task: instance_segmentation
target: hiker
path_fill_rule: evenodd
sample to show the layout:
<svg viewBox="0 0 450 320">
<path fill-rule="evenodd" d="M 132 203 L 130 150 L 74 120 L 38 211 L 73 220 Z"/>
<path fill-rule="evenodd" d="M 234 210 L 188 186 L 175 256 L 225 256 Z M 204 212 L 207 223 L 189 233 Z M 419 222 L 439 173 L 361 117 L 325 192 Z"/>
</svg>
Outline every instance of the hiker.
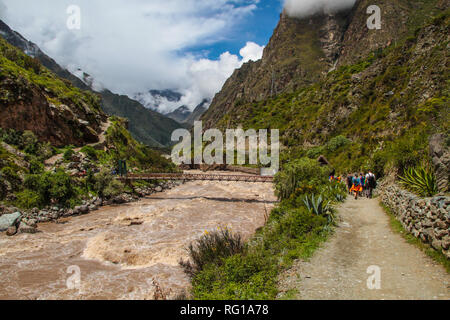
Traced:
<svg viewBox="0 0 450 320">
<path fill-rule="evenodd" d="M 366 195 L 366 186 L 365 175 L 362 173 L 360 173 L 360 178 L 359 176 L 361 186 L 362 188 L 361 194 L 359 195 L 364 196 Z"/>
<path fill-rule="evenodd" d="M 376 187 L 376 178 L 374 174 L 369 170 L 369 172 L 366 176 L 367 186 L 367 197 L 371 199 L 373 196 L 373 191 Z"/>
<path fill-rule="evenodd" d="M 352 187 L 350 191 L 353 192 L 354 196 L 355 196 L 355 200 L 359 199 L 358 198 L 358 196 L 362 191 L 361 179 L 359 178 L 357 173 L 355 173 L 352 182 Z"/>
<path fill-rule="evenodd" d="M 329 181 L 330 183 L 334 181 L 336 177 L 335 176 L 336 172 L 334 168 L 333 170 L 330 174 L 329 177 Z"/>
<path fill-rule="evenodd" d="M 349 193 L 350 195 L 352 191 L 351 190 L 351 189 L 353 185 L 353 176 L 350 174 L 348 174 L 346 184 L 347 182 L 347 189 Z"/>
</svg>

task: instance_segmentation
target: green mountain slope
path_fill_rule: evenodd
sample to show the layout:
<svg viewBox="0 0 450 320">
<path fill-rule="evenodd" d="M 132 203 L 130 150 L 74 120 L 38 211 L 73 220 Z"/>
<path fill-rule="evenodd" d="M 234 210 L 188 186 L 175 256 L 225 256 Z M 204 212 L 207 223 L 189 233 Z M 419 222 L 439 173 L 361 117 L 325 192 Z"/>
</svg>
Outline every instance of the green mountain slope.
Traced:
<svg viewBox="0 0 450 320">
<path fill-rule="evenodd" d="M 428 155 L 428 136 L 437 132 L 449 133 L 450 120 L 449 99 L 449 16 L 448 11 L 421 28 L 417 29 L 414 35 L 371 53 L 366 58 L 355 64 L 340 67 L 316 83 L 290 93 L 280 95 L 273 99 L 244 104 L 236 107 L 216 123 L 219 128 L 242 126 L 246 128 L 272 128 L 281 130 L 282 140 L 287 158 L 309 155 L 312 159 L 324 153 L 338 170 L 359 170 L 365 168 L 376 168 L 378 174 L 382 174 L 387 169 L 395 167 L 400 169 L 417 164 Z"/>
<path fill-rule="evenodd" d="M 126 118 L 129 120 L 129 129 L 135 139 L 152 147 L 162 148 L 170 146 L 171 142 L 170 139 L 172 131 L 182 126 L 180 124 L 158 113 L 143 107 L 140 103 L 125 96 L 119 95 L 107 90 L 101 92 L 93 92 L 89 86 L 80 79 L 59 65 L 50 57 L 40 50 L 38 46 L 24 38 L 0 20 L 0 35 L 4 37 L 9 43 L 37 59 L 44 66 L 60 77 L 67 80 L 74 86 L 82 90 L 92 91 L 93 93 L 100 97 L 101 108 L 108 114 Z"/>
<path fill-rule="evenodd" d="M 98 141 L 98 134 L 102 122 L 106 118 L 100 107 L 100 99 L 94 94 L 75 88 L 67 81 L 61 79 L 40 64 L 37 60 L 30 57 L 15 47 L 7 43 L 4 39 L 0 37 L 0 127 L 21 131 L 32 130 L 41 141 L 47 141 L 57 146 L 70 145 L 81 145 Z"/>
<path fill-rule="evenodd" d="M 279 94 L 292 93 L 307 85 L 316 83 L 326 77 L 329 71 L 337 67 L 356 63 L 374 51 L 396 45 L 405 38 L 414 34 L 415 29 L 443 10 L 449 7 L 450 2 L 446 0 L 417 0 L 413 1 L 405 0 L 382 0 L 375 3 L 381 8 L 382 30 L 368 30 L 367 25 L 367 20 L 369 16 L 366 12 L 368 6 L 375 4 L 369 0 L 357 0 L 353 9 L 335 14 L 317 14 L 313 16 L 300 19 L 288 16 L 284 11 L 281 16 L 280 21 L 264 51 L 263 58 L 259 61 L 245 64 L 232 75 L 225 84 L 220 92 L 215 96 L 209 109 L 202 118 L 208 128 L 216 127 L 219 121 L 229 118 L 228 113 L 246 103 L 262 101 Z"/>
<path fill-rule="evenodd" d="M 181 127 L 182 127 L 179 123 L 160 114 L 144 107 L 138 102 L 126 96 L 122 96 L 115 94 L 108 90 L 104 90 L 101 94 L 102 98 L 102 109 L 108 114 L 126 118 L 129 120 L 129 129 L 135 139 L 152 147 L 164 148 L 171 145 L 171 135 L 173 131 Z"/>
</svg>

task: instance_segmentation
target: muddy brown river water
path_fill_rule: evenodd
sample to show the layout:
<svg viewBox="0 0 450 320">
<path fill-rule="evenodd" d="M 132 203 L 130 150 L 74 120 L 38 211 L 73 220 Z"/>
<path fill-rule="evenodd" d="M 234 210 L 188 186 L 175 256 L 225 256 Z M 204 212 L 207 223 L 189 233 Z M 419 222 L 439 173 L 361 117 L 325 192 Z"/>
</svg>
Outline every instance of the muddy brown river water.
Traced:
<svg viewBox="0 0 450 320">
<path fill-rule="evenodd" d="M 265 222 L 265 210 L 269 211 L 276 201 L 271 184 L 235 182 L 207 182 L 200 181 L 188 183 L 162 193 L 155 194 L 138 202 L 119 206 L 104 207 L 87 215 L 62 220 L 58 223 L 40 224 L 39 228 L 42 232 L 34 235 L 22 234 L 12 237 L 0 234 L 0 299 L 154 299 L 154 280 L 166 291 L 171 290 L 172 295 L 189 287 L 189 281 L 178 263 L 181 258 L 188 259 L 186 247 L 205 233 L 220 227 L 228 227 L 248 238 Z"/>
</svg>

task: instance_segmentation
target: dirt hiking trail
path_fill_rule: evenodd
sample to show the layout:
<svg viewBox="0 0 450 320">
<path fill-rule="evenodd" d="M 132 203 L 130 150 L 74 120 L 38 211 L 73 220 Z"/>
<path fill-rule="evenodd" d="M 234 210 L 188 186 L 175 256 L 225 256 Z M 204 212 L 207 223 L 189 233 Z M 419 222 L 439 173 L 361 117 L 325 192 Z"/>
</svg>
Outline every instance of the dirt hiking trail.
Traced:
<svg viewBox="0 0 450 320">
<path fill-rule="evenodd" d="M 419 249 L 405 241 L 401 235 L 391 230 L 388 216 L 381 207 L 377 199 L 356 199 L 350 198 L 339 209 L 339 226 L 330 238 L 313 256 L 308 262 L 299 260 L 294 263 L 293 267 L 280 276 L 279 288 L 284 292 L 290 291 L 290 296 L 296 299 L 307 300 L 318 299 L 347 300 L 351 299 L 362 300 L 433 299 L 446 300 L 450 299 L 450 276 L 442 266 L 435 262 Z M 370 276 L 375 273 L 368 274 L 367 269 L 371 266 L 378 266 L 381 271 L 381 289 L 369 289 L 367 283 Z"/>
<path fill-rule="evenodd" d="M 110 128 L 111 124 L 110 120 L 106 121 L 108 122 L 102 123 L 101 130 L 102 130 L 100 134 L 99 135 L 99 141 L 95 143 L 89 144 L 86 146 L 95 146 L 95 145 L 104 143 L 106 140 L 106 131 Z M 47 169 L 53 167 L 57 161 L 58 161 L 63 158 L 63 154 L 62 153 L 54 156 L 44 161 L 45 166 Z M 76 152 L 80 152 L 82 148 L 83 147 L 80 147 L 73 150 Z"/>
</svg>

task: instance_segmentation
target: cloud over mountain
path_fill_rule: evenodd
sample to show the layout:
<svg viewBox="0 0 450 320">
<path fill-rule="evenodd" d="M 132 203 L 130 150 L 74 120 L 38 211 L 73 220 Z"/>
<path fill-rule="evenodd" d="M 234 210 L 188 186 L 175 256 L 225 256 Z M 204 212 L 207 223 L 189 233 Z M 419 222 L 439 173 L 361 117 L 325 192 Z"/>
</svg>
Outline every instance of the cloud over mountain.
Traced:
<svg viewBox="0 0 450 320">
<path fill-rule="evenodd" d="M 335 12 L 344 9 L 351 8 L 355 4 L 356 0 L 285 0 L 285 9 L 288 14 L 293 17 L 303 18 L 319 12 L 323 12 L 328 13 Z"/>
<path fill-rule="evenodd" d="M 42 0 L 38 1 L 20 0 L 0 0 L 7 6 L 7 10 L 0 4 L 0 16 L 6 13 L 5 22 L 37 45 L 60 64 L 72 70 L 80 69 L 88 73 L 97 81 L 115 92 L 131 95 L 137 92 L 145 92 L 150 89 L 176 89 L 183 94 L 190 107 L 195 107 L 205 98 L 211 98 L 221 87 L 230 74 L 244 62 L 259 57 L 263 48 L 254 43 L 248 43 L 241 53 L 242 57 L 225 52 L 220 57 L 211 59 L 207 55 L 191 49 L 214 43 L 227 38 L 232 29 L 255 11 L 260 0 L 119 0 L 101 1 L 79 0 Z M 65 26 L 68 18 L 67 9 L 71 5 L 78 5 L 81 10 L 81 30 L 70 30 Z"/>
</svg>

